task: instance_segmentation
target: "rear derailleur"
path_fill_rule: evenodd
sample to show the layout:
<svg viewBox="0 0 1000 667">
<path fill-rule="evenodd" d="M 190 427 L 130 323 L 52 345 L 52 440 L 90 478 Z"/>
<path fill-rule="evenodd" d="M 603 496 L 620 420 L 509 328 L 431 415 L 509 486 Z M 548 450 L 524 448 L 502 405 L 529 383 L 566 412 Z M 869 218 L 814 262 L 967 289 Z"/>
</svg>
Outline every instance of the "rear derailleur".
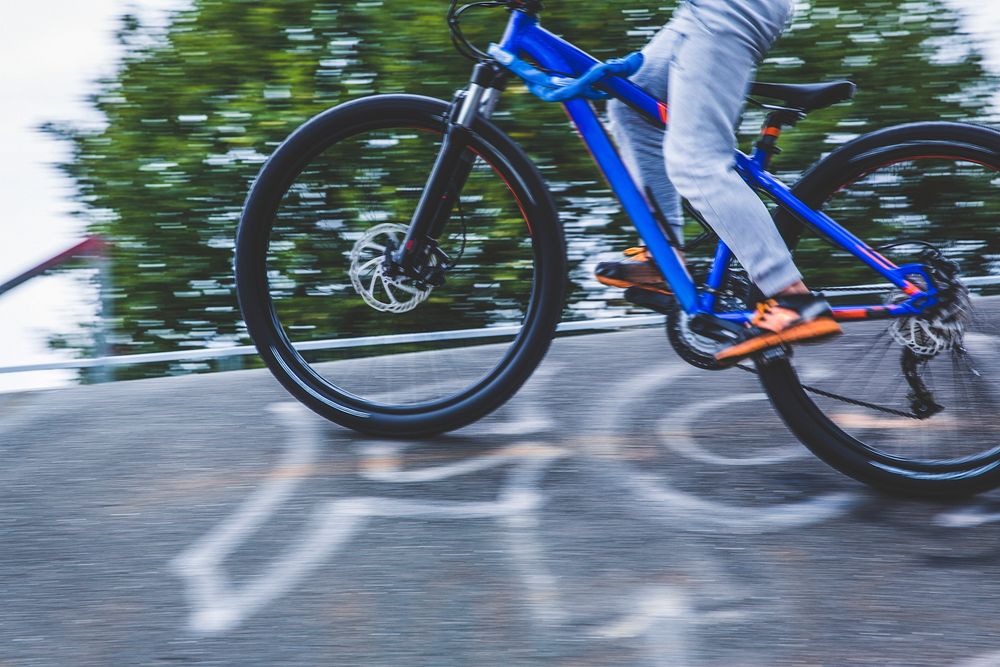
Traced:
<svg viewBox="0 0 1000 667">
<path fill-rule="evenodd" d="M 920 254 L 920 261 L 925 266 L 937 292 L 937 302 L 920 315 L 896 319 L 888 330 L 895 342 L 903 347 L 901 366 L 903 374 L 910 388 L 907 398 L 914 416 L 924 420 L 942 411 L 946 408 L 938 402 L 920 374 L 934 358 L 943 353 L 950 352 L 961 355 L 965 354 L 964 337 L 971 306 L 967 287 L 959 280 L 959 264 L 946 258 L 937 248 L 929 248 Z M 905 296 L 897 295 L 890 300 L 903 300 Z"/>
</svg>

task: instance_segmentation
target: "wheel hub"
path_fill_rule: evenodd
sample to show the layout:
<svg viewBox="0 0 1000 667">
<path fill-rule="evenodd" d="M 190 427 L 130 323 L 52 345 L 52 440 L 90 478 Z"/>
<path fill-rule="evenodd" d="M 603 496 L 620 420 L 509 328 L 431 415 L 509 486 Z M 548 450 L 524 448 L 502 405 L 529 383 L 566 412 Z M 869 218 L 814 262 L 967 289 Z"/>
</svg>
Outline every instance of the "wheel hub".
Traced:
<svg viewBox="0 0 1000 667">
<path fill-rule="evenodd" d="M 938 291 L 938 303 L 925 313 L 918 316 L 897 319 L 891 324 L 890 333 L 895 341 L 919 357 L 932 358 L 943 352 L 961 349 L 964 341 L 965 326 L 971 311 L 971 304 L 968 289 L 959 278 L 959 268 L 957 264 L 943 257 L 939 251 L 931 250 L 924 253 L 922 257 L 931 274 Z M 898 294 L 893 300 L 899 299 Z"/>
<path fill-rule="evenodd" d="M 920 419 L 926 419 L 944 410 L 945 406 L 936 401 L 933 391 L 926 383 L 921 374 L 935 357 L 946 352 L 964 355 L 964 340 L 966 324 L 972 311 L 968 288 L 960 281 L 958 264 L 945 258 L 939 250 L 931 249 L 922 253 L 921 259 L 927 267 L 938 291 L 938 303 L 919 316 L 900 318 L 894 321 L 888 330 L 895 342 L 903 348 L 901 363 L 903 374 L 910 388 L 907 397 L 913 414 Z M 906 299 L 905 295 L 898 294 L 891 298 L 895 301 Z"/>
</svg>

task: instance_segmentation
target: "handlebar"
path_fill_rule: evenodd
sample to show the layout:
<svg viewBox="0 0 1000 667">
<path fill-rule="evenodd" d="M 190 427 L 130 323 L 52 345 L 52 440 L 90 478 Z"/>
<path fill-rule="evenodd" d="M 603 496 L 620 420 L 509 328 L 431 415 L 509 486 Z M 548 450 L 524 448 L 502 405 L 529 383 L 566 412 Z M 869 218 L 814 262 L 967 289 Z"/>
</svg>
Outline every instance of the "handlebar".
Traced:
<svg viewBox="0 0 1000 667">
<path fill-rule="evenodd" d="M 561 102 L 578 97 L 597 100 L 609 98 L 608 94 L 592 87 L 609 76 L 630 76 L 640 69 L 644 60 L 643 55 L 639 52 L 634 52 L 622 58 L 616 58 L 597 63 L 581 76 L 576 78 L 570 77 L 552 76 L 534 67 L 516 55 L 503 49 L 496 44 L 491 44 L 488 49 L 488 53 L 498 63 L 526 82 L 530 92 L 547 102 Z"/>
</svg>

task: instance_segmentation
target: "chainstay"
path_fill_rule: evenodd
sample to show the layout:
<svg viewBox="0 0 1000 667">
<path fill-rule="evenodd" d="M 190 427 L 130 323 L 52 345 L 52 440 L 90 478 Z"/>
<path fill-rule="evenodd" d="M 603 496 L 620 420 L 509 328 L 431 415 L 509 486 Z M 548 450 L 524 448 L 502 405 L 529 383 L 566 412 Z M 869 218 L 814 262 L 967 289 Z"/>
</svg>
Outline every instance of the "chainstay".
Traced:
<svg viewBox="0 0 1000 667">
<path fill-rule="evenodd" d="M 896 416 L 918 420 L 921 418 L 911 412 L 907 412 L 888 407 L 867 402 L 841 395 L 808 385 L 799 383 L 802 388 L 812 393 L 853 405 L 867 408 Z M 737 363 L 735 367 L 755 375 L 759 375 L 759 371 L 754 368 Z"/>
</svg>

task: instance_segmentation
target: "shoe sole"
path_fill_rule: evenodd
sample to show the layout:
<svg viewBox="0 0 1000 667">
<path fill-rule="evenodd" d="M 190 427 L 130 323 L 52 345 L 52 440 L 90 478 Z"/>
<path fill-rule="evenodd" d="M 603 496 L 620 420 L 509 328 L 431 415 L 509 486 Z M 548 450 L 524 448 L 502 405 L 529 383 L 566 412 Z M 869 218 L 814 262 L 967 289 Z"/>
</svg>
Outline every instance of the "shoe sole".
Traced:
<svg viewBox="0 0 1000 667">
<path fill-rule="evenodd" d="M 719 361 L 737 361 L 760 351 L 778 346 L 782 344 L 801 341 L 818 342 L 842 333 L 842 329 L 836 321 L 827 317 L 822 317 L 790 328 L 785 331 L 761 335 L 725 349 L 715 354 L 715 359 Z"/>
<path fill-rule="evenodd" d="M 595 276 L 598 282 L 605 285 L 625 289 L 632 287 L 636 287 L 645 290 L 660 293 L 666 295 L 673 295 L 670 291 L 644 283 L 638 283 L 610 278 L 601 276 Z"/>
</svg>

